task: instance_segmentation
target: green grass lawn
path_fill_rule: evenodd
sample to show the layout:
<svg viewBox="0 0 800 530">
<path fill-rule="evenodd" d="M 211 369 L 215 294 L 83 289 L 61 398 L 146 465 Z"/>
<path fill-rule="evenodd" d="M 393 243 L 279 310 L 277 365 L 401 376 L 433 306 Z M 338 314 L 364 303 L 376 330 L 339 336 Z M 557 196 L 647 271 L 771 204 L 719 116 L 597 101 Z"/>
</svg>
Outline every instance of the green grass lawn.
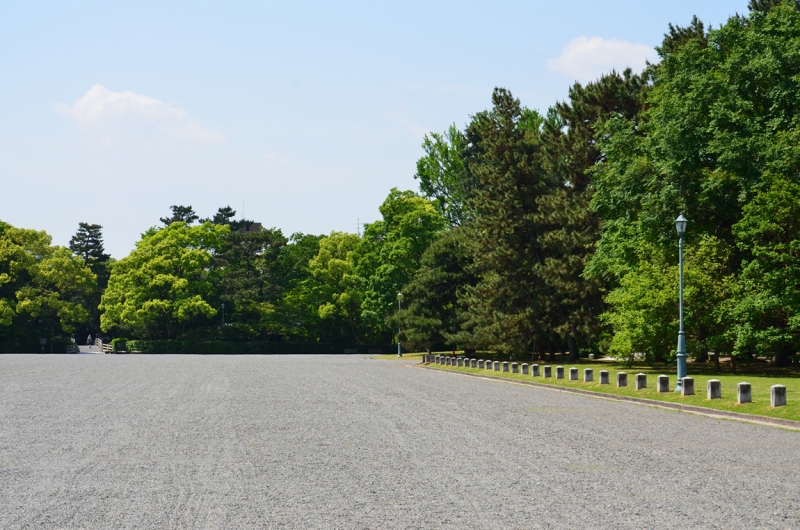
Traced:
<svg viewBox="0 0 800 530">
<path fill-rule="evenodd" d="M 423 353 L 403 353 L 403 358 L 398 358 L 396 353 L 392 354 L 376 355 L 372 358 L 380 360 L 414 360 L 421 361 L 422 359 Z"/>
<path fill-rule="evenodd" d="M 694 378 L 696 395 L 683 397 L 673 391 L 676 383 L 675 367 L 671 366 L 662 368 L 654 367 L 635 366 L 627 369 L 618 364 L 600 361 L 591 361 L 578 364 L 564 364 L 539 361 L 540 366 L 551 365 L 553 378 L 533 377 L 529 375 L 505 373 L 486 370 L 455 367 L 432 364 L 431 366 L 445 370 L 471 373 L 501 377 L 513 380 L 524 380 L 556 386 L 582 389 L 605 393 L 643 398 L 742 413 L 753 414 L 800 421 L 800 375 L 790 373 L 785 371 L 774 373 L 753 373 L 752 366 L 749 373 L 732 374 L 728 373 L 709 373 L 713 367 L 689 364 L 689 376 Z M 787 406 L 774 408 L 770 406 L 770 386 L 777 384 L 785 385 L 787 389 Z M 752 386 L 752 403 L 738 404 L 736 400 L 736 385 L 740 382 L 749 382 Z M 722 389 L 722 398 L 712 400 L 706 399 L 708 379 L 717 379 L 721 381 Z M 658 393 L 656 387 L 656 377 L 662 374 L 668 375 L 670 379 L 670 393 Z M 635 387 L 635 377 L 636 373 L 646 373 L 648 388 L 637 391 Z M 616 374 L 621 371 L 628 373 L 628 387 L 616 388 Z M 609 370 L 610 385 L 599 385 L 599 370 Z M 584 368 L 592 368 L 594 372 L 594 382 L 583 383 L 583 372 Z M 579 381 L 568 381 L 570 367 L 577 367 L 579 371 Z M 564 366 L 565 379 L 555 379 L 555 366 Z"/>
</svg>

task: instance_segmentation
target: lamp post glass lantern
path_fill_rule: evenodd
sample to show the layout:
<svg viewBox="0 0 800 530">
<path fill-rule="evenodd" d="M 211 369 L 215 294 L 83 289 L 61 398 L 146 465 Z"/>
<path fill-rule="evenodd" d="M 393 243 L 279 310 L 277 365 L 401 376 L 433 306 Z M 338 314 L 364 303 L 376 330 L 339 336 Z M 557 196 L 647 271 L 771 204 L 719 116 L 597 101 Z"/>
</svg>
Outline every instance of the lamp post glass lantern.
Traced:
<svg viewBox="0 0 800 530">
<path fill-rule="evenodd" d="M 681 379 L 687 375 L 686 352 L 686 346 L 684 329 L 683 306 L 683 263 L 682 259 L 683 243 L 683 237 L 686 231 L 688 220 L 681 214 L 675 221 L 675 225 L 679 238 L 679 328 L 677 350 L 677 382 L 675 392 L 681 392 L 682 386 Z"/>
<path fill-rule="evenodd" d="M 402 328 L 400 327 L 398 328 L 397 347 L 397 355 L 398 357 L 402 357 L 401 345 L 400 333 Z M 402 292 L 398 292 L 397 296 L 398 304 L 398 310 L 400 311 L 402 307 L 401 307 L 403 296 Z"/>
</svg>

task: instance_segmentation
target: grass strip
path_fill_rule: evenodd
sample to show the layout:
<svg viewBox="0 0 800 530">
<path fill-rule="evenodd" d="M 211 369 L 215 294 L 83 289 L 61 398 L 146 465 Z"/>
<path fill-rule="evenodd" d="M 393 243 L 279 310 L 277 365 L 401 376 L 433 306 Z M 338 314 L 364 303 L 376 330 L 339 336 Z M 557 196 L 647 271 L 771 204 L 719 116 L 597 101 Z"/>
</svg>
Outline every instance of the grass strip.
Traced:
<svg viewBox="0 0 800 530">
<path fill-rule="evenodd" d="M 443 370 L 533 382 L 560 387 L 580 389 L 606 394 L 648 399 L 668 403 L 677 403 L 684 405 L 751 415 L 758 415 L 787 420 L 800 421 L 800 379 L 793 377 L 778 377 L 752 374 L 742 375 L 716 374 L 689 375 L 694 378 L 696 395 L 683 397 L 678 393 L 673 392 L 676 381 L 676 375 L 653 369 L 635 368 L 631 370 L 620 369 L 604 364 L 564 364 L 565 379 L 555 379 L 555 365 L 551 365 L 553 377 L 547 378 L 528 375 L 497 372 L 490 370 L 465 368 L 431 364 L 429 367 Z M 783 384 L 787 389 L 787 406 L 774 408 L 770 406 L 770 385 Z M 752 386 L 752 403 L 737 404 L 736 399 L 736 385 L 740 382 L 749 382 Z M 711 379 L 721 380 L 723 398 L 710 400 L 706 396 L 707 381 Z M 656 377 L 661 374 L 670 375 L 670 393 L 657 393 Z M 635 390 L 634 377 L 636 373 L 647 373 L 648 389 Z M 617 372 L 624 372 L 628 374 L 628 386 L 619 388 L 615 385 Z M 610 383 L 602 386 L 599 382 L 599 370 L 608 370 Z M 583 371 L 586 367 L 593 369 L 594 382 L 583 382 Z M 569 370 L 572 366 L 579 369 L 579 381 L 569 381 Z M 541 367 L 549 364 L 540 362 Z"/>
</svg>

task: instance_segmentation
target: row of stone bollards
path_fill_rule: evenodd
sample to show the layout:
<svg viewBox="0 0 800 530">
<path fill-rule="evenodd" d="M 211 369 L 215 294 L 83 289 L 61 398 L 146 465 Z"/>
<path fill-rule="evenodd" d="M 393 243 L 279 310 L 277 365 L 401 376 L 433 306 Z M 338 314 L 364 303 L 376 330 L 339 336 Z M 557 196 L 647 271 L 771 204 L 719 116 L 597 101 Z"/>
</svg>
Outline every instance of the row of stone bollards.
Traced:
<svg viewBox="0 0 800 530">
<path fill-rule="evenodd" d="M 549 378 L 553 377 L 553 367 L 546 365 L 506 362 L 427 354 L 423 354 L 423 362 L 451 366 L 473 368 L 504 372 L 517 373 L 538 377 Z M 785 385 L 773 385 L 770 389 L 770 401 L 772 408 L 787 405 L 786 390 Z M 742 382 L 737 384 L 737 403 L 752 403 L 751 383 Z M 707 381 L 707 399 L 718 399 L 722 397 L 721 381 L 714 379 Z M 681 380 L 681 396 L 694 395 L 694 378 L 684 376 Z M 661 393 L 670 392 L 669 385 L 669 376 L 660 374 L 657 378 L 657 391 Z M 639 372 L 635 377 L 635 386 L 636 390 L 647 388 L 647 375 Z M 617 387 L 628 387 L 628 373 L 618 371 L 616 379 Z M 594 382 L 594 370 L 586 367 L 583 371 L 583 382 Z M 609 372 L 605 370 L 599 370 L 599 384 L 609 384 Z M 579 381 L 579 369 L 572 366 L 569 370 L 569 380 Z M 564 379 L 565 373 L 563 366 L 555 366 L 555 379 Z"/>
</svg>

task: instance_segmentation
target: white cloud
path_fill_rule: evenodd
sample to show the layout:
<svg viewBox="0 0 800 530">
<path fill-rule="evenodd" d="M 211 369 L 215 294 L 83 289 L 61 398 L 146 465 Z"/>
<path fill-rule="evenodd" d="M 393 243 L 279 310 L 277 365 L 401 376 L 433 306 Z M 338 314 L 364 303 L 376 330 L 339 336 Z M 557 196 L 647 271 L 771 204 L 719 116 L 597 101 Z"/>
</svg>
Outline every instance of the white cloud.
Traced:
<svg viewBox="0 0 800 530">
<path fill-rule="evenodd" d="M 193 140 L 214 142 L 224 140 L 224 136 L 219 132 L 200 126 L 185 110 L 170 105 L 155 98 L 129 91 L 119 92 L 111 91 L 101 84 L 95 84 L 71 106 L 63 104 L 56 106 L 59 112 L 74 119 L 77 123 L 88 130 L 100 131 L 107 136 L 117 136 L 125 129 L 147 129 L 173 137 Z"/>
<path fill-rule="evenodd" d="M 628 67 L 636 71 L 640 71 L 645 67 L 646 61 L 655 62 L 658 57 L 653 47 L 643 44 L 638 44 L 616 39 L 604 39 L 600 37 L 579 36 L 565 46 L 558 57 L 547 61 L 548 69 L 583 82 L 592 81 L 614 69 L 621 71 Z"/>
</svg>

